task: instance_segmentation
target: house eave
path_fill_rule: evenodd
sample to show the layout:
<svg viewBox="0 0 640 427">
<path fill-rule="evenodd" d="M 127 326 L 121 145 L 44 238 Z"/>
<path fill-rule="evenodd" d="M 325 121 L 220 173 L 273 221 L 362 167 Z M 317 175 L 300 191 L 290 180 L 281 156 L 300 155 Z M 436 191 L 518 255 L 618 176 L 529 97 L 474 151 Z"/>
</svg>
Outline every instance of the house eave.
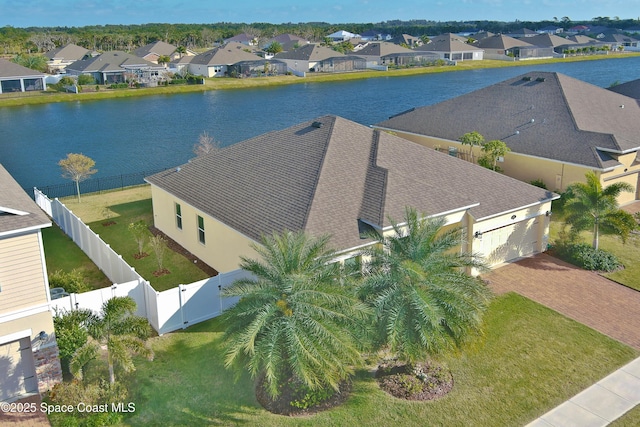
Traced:
<svg viewBox="0 0 640 427">
<path fill-rule="evenodd" d="M 531 208 L 531 207 L 541 205 L 561 198 L 561 195 L 555 194 L 554 196 L 540 201 L 508 210 L 504 211 L 494 214 L 483 217 L 477 218 L 476 222 L 484 221 L 503 215 L 507 215 L 514 212 L 524 209 Z"/>
</svg>

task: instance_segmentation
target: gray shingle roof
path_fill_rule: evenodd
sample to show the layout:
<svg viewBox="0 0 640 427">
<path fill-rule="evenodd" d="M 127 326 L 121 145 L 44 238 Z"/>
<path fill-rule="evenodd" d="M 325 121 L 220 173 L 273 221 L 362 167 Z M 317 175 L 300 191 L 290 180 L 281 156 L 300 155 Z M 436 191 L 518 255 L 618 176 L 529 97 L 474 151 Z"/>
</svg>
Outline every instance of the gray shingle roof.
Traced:
<svg viewBox="0 0 640 427">
<path fill-rule="evenodd" d="M 152 53 L 156 54 L 160 56 L 169 56 L 173 54 L 176 50 L 176 46 L 162 41 L 157 41 L 141 47 L 132 52 L 134 55 L 142 58 Z"/>
<path fill-rule="evenodd" d="M 423 51 L 446 52 L 460 52 L 483 51 L 479 48 L 464 42 L 465 38 L 451 33 L 448 33 L 435 37 L 425 44 L 416 48 L 416 50 Z"/>
<path fill-rule="evenodd" d="M 51 50 L 43 55 L 52 60 L 55 59 L 61 59 L 69 61 L 74 60 L 81 60 L 86 54 L 90 52 L 89 50 L 80 46 L 73 44 L 67 44 L 67 45 Z"/>
<path fill-rule="evenodd" d="M 162 172 L 147 178 L 148 182 L 161 188 L 255 240 L 261 235 L 285 229 L 304 230 L 315 235 L 332 234 L 332 245 L 340 251 L 364 244 L 359 234 L 358 219 L 382 226 L 389 226 L 389 217 L 402 220 L 406 206 L 412 206 L 426 214 L 439 214 L 472 206 L 471 213 L 478 219 L 550 199 L 551 193 L 383 132 L 377 131 L 339 117 L 325 116 L 282 130 L 265 134 L 230 146 L 214 154 L 195 159 L 176 170 Z"/>
<path fill-rule="evenodd" d="M 567 45 L 572 45 L 576 43 L 568 39 L 551 34 L 540 34 L 535 36 L 526 38 L 527 42 L 533 45 L 543 47 L 555 47 Z"/>
<path fill-rule="evenodd" d="M 222 46 L 217 47 L 206 52 L 194 56 L 190 61 L 191 64 L 204 65 L 231 65 L 241 61 L 259 60 L 263 58 L 244 50 L 249 48 L 242 43 L 234 42 L 230 42 Z"/>
<path fill-rule="evenodd" d="M 640 148 L 640 107 L 633 99 L 559 73 L 543 72 L 531 72 L 431 106 L 422 107 L 393 117 L 376 125 L 380 128 L 436 137 L 455 141 L 462 135 L 471 131 L 479 131 L 487 140 L 502 139 L 514 152 L 599 168 L 611 166 L 610 162 L 597 153 L 595 147 L 618 153 Z"/>
<path fill-rule="evenodd" d="M 45 74 L 36 70 L 30 69 L 20 65 L 4 59 L 0 58 L 0 78 L 27 77 L 35 77 L 33 76 L 41 77 Z"/>
<path fill-rule="evenodd" d="M 385 42 L 373 42 L 368 44 L 363 48 L 352 53 L 357 55 L 374 56 L 380 57 L 388 55 L 397 54 L 415 54 L 415 51 L 412 50 L 393 43 Z"/>
<path fill-rule="evenodd" d="M 640 101 L 640 78 L 635 80 L 613 86 L 608 88 L 608 89 L 612 91 L 635 99 Z"/>
<path fill-rule="evenodd" d="M 474 45 L 483 49 L 510 49 L 514 47 L 533 46 L 529 43 L 521 39 L 517 39 L 504 35 L 493 35 L 481 39 Z"/>
<path fill-rule="evenodd" d="M 0 163 L 0 234 L 4 234 L 28 228 L 41 228 L 50 226 L 51 222 L 47 216 L 24 191 L 3 166 Z"/>
<path fill-rule="evenodd" d="M 320 61 L 335 57 L 343 57 L 345 55 L 327 47 L 321 46 L 318 44 L 307 44 L 291 51 L 278 53 L 275 57 L 277 59 L 286 59 L 310 61 Z"/>
<path fill-rule="evenodd" d="M 123 71 L 127 67 L 139 67 L 162 68 L 157 64 L 145 60 L 136 56 L 120 51 L 108 51 L 98 56 L 77 61 L 66 67 L 67 70 L 90 73 L 91 72 Z"/>
</svg>

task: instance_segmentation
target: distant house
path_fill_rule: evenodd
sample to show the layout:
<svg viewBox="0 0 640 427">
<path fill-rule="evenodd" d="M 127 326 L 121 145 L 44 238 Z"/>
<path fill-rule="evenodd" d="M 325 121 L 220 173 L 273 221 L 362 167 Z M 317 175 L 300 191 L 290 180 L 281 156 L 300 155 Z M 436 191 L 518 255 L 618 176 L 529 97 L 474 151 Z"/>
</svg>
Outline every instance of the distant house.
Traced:
<svg viewBox="0 0 640 427">
<path fill-rule="evenodd" d="M 590 29 L 590 27 L 585 25 L 578 25 L 570 28 L 565 32 L 573 35 L 583 33 L 588 33 Z"/>
<path fill-rule="evenodd" d="M 0 368 L 0 402 L 13 400 L 26 393 L 43 393 L 62 380 L 62 376 L 50 305 L 50 295 L 41 230 L 51 226 L 51 221 L 26 193 L 4 168 L 0 164 Z"/>
<path fill-rule="evenodd" d="M 352 53 L 367 60 L 367 64 L 374 65 L 398 66 L 407 65 L 418 65 L 430 63 L 440 58 L 438 54 L 431 52 L 419 51 L 410 49 L 388 42 L 371 42 L 361 49 Z"/>
<path fill-rule="evenodd" d="M 575 45 L 575 43 L 565 38 L 561 37 L 551 34 L 540 34 L 535 36 L 526 38 L 526 41 L 531 44 L 540 47 L 553 49 L 555 53 L 561 54 L 563 50 L 570 46 Z"/>
<path fill-rule="evenodd" d="M 361 39 L 364 41 L 391 41 L 393 37 L 391 34 L 386 33 L 374 30 L 367 30 L 361 34 Z"/>
<path fill-rule="evenodd" d="M 402 34 L 402 35 L 392 38 L 390 41 L 396 44 L 401 45 L 405 45 L 411 48 L 417 47 L 422 45 L 424 43 L 420 37 L 416 37 L 408 34 Z"/>
<path fill-rule="evenodd" d="M 290 70 L 297 73 L 316 72 L 341 72 L 366 69 L 366 60 L 356 55 L 345 55 L 327 47 L 322 46 L 318 44 L 309 44 L 290 51 L 279 53 L 273 58 L 285 62 Z"/>
<path fill-rule="evenodd" d="M 415 50 L 430 52 L 436 53 L 441 59 L 456 61 L 477 60 L 482 60 L 484 53 L 483 49 L 467 44 L 465 38 L 451 33 L 447 33 L 433 38 L 427 43 L 415 48 Z"/>
<path fill-rule="evenodd" d="M 283 51 L 288 51 L 302 46 L 310 43 L 311 42 L 298 36 L 290 34 L 281 34 L 268 40 L 263 44 L 263 48 L 266 48 L 275 42 L 279 43 L 282 47 Z"/>
<path fill-rule="evenodd" d="M 46 90 L 45 74 L 38 71 L 27 68 L 7 60 L 0 58 L 0 93 L 20 92 L 39 91 Z"/>
<path fill-rule="evenodd" d="M 155 41 L 157 42 L 150 43 L 137 49 L 132 52 L 135 56 L 139 57 L 153 63 L 158 64 L 158 59 L 162 56 L 169 57 L 171 61 L 180 59 L 183 56 L 194 56 L 195 53 L 187 49 L 184 54 L 179 53 L 176 46 L 162 41 Z"/>
<path fill-rule="evenodd" d="M 303 231 L 316 236 L 329 234 L 331 246 L 339 252 L 341 260 L 357 257 L 362 249 L 375 243 L 366 232 L 391 233 L 391 219 L 402 221 L 406 207 L 412 207 L 428 217 L 443 217 L 449 227 L 460 226 L 467 230 L 463 248 L 483 255 L 493 265 L 546 250 L 551 200 L 558 197 L 552 193 L 410 142 L 339 117 L 328 115 L 281 130 L 268 133 L 240 142 L 176 168 L 145 178 L 151 185 L 155 226 L 192 253 L 220 272 L 232 271 L 239 267 L 241 257 L 257 257 L 251 246 L 263 236 L 286 230 Z"/>
<path fill-rule="evenodd" d="M 326 36 L 326 37 L 330 39 L 334 42 L 340 42 L 347 41 L 353 38 L 361 38 L 360 34 L 355 34 L 347 31 L 341 30 L 336 32 L 335 32 Z"/>
<path fill-rule="evenodd" d="M 473 45 L 484 50 L 484 59 L 510 60 L 519 59 L 517 60 L 535 59 L 553 57 L 554 53 L 552 48 L 545 48 L 533 45 L 522 39 L 517 39 L 504 35 L 493 35 L 481 39 Z"/>
<path fill-rule="evenodd" d="M 243 44 L 247 46 L 258 46 L 258 38 L 252 35 L 244 33 L 242 33 L 226 39 L 224 41 L 225 44 L 234 43 L 238 43 Z"/>
<path fill-rule="evenodd" d="M 620 33 L 611 33 L 597 39 L 602 42 L 610 45 L 612 50 L 621 50 L 636 51 L 640 50 L 640 40 Z"/>
<path fill-rule="evenodd" d="M 551 25 L 540 28 L 536 31 L 537 33 L 544 34 L 552 34 L 556 35 L 561 34 L 564 32 L 564 28 L 557 26 Z"/>
<path fill-rule="evenodd" d="M 535 31 L 526 28 L 522 28 L 508 33 L 505 35 L 507 35 L 514 38 L 524 38 L 533 37 L 539 34 Z"/>
<path fill-rule="evenodd" d="M 48 58 L 47 65 L 50 73 L 60 73 L 65 71 L 66 66 L 76 61 L 83 59 L 86 55 L 91 54 L 89 50 L 77 45 L 71 43 L 66 45 L 49 51 L 43 55 Z"/>
<path fill-rule="evenodd" d="M 98 84 L 104 84 L 121 83 L 130 80 L 134 80 L 144 83 L 152 84 L 162 79 L 165 71 L 164 67 L 125 52 L 119 51 L 109 51 L 98 56 L 77 61 L 67 66 L 67 73 L 75 76 L 86 75 L 91 75 Z"/>
<path fill-rule="evenodd" d="M 188 69 L 192 74 L 207 77 L 219 77 L 228 75 L 228 67 L 236 63 L 244 61 L 261 61 L 264 59 L 259 56 L 247 51 L 247 46 L 238 42 L 230 42 L 222 46 L 214 48 L 206 52 L 202 53 L 190 58 L 188 65 Z"/>
<path fill-rule="evenodd" d="M 450 147 L 452 154 L 463 153 L 464 149 L 458 140 L 465 132 L 478 131 L 487 141 L 497 139 L 504 141 L 511 150 L 499 164 L 505 174 L 523 181 L 542 180 L 550 190 L 563 192 L 571 183 L 584 181 L 586 172 L 593 171 L 599 176 L 603 186 L 624 181 L 634 188 L 633 193 L 622 193 L 618 200 L 622 205 L 640 199 L 640 119 L 640 107 L 636 100 L 558 73 L 544 72 L 530 72 L 487 87 L 434 105 L 418 108 L 391 118 L 375 125 L 379 129 L 393 132 L 399 136 L 429 147 Z"/>
<path fill-rule="evenodd" d="M 268 75 L 284 75 L 287 71 L 287 64 L 282 61 L 271 59 L 261 59 L 257 60 L 243 61 L 237 62 L 227 67 L 229 76 L 246 77 L 254 77 Z"/>
</svg>

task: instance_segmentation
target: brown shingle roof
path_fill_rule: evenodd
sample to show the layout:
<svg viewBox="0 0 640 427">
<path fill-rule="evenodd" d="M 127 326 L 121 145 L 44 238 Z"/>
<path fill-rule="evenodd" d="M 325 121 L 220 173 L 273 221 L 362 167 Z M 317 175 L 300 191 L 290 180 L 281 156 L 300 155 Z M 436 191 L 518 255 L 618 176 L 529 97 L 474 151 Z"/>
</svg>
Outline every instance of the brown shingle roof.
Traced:
<svg viewBox="0 0 640 427">
<path fill-rule="evenodd" d="M 0 163 L 0 235 L 10 234 L 11 232 L 26 229 L 48 227 L 52 223 L 46 215 L 24 191 L 4 167 Z"/>
<path fill-rule="evenodd" d="M 453 140 L 470 131 L 479 131 L 487 140 L 502 139 L 514 152 L 578 164 L 596 168 L 605 168 L 612 165 L 608 156 L 603 157 L 595 148 L 619 153 L 640 148 L 640 108 L 633 99 L 558 73 L 544 72 L 531 72 L 431 106 L 422 107 L 393 117 L 376 125 L 376 127 Z"/>
<path fill-rule="evenodd" d="M 471 213 L 477 218 L 486 217 L 549 199 L 551 193 L 402 139 L 335 116 L 324 116 L 315 120 L 253 138 L 230 146 L 214 154 L 195 159 L 175 170 L 160 173 L 147 178 L 148 182 L 159 187 L 255 240 L 261 235 L 285 229 L 304 230 L 312 234 L 332 234 L 332 245 L 340 251 L 364 244 L 359 234 L 358 218 L 379 226 L 389 226 L 389 217 L 401 220 L 406 206 L 413 206 L 421 212 L 434 215 L 471 207 Z"/>
</svg>

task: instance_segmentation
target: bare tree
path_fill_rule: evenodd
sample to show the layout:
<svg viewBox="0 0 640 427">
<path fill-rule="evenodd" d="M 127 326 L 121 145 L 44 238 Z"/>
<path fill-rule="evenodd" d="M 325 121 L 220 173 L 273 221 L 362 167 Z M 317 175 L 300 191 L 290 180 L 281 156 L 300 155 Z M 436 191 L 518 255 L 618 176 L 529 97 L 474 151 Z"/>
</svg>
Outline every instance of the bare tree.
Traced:
<svg viewBox="0 0 640 427">
<path fill-rule="evenodd" d="M 158 267 L 158 272 L 163 272 L 163 260 L 165 252 L 167 247 L 166 244 L 166 240 L 160 235 L 155 235 L 150 238 L 149 242 L 154 251 Z"/>
<path fill-rule="evenodd" d="M 205 130 L 200 136 L 199 134 L 198 143 L 193 146 L 193 151 L 198 157 L 202 156 L 216 152 L 221 148 L 218 141 L 214 141 L 213 137 L 209 135 Z"/>
<path fill-rule="evenodd" d="M 96 173 L 98 169 L 92 169 L 95 165 L 95 161 L 89 157 L 79 153 L 69 153 L 66 158 L 59 161 L 58 164 L 63 170 L 62 177 L 73 180 L 76 184 L 76 188 L 78 200 L 80 204 L 80 195 L 79 182 L 84 181 L 92 175 Z"/>
</svg>

